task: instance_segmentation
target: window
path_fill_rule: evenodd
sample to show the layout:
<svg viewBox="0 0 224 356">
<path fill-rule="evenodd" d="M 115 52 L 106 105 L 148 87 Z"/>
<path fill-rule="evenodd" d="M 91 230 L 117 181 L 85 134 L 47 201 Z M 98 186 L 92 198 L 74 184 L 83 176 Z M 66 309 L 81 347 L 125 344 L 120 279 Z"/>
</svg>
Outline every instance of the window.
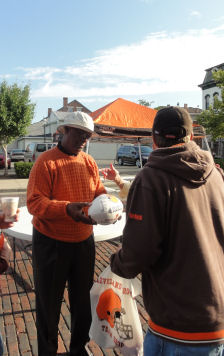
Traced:
<svg viewBox="0 0 224 356">
<path fill-rule="evenodd" d="M 29 143 L 25 151 L 28 152 L 32 152 L 34 148 L 34 145 L 36 144 L 32 143 L 30 145 Z"/>
<path fill-rule="evenodd" d="M 141 146 L 141 154 L 145 154 L 149 155 L 152 151 L 152 148 L 147 146 Z"/>
<path fill-rule="evenodd" d="M 124 151 L 122 152 L 127 153 L 129 152 L 129 148 L 130 147 L 126 146 L 124 147 Z"/>
<path fill-rule="evenodd" d="M 209 109 L 210 95 L 207 94 L 205 97 L 205 109 L 208 110 Z"/>
<path fill-rule="evenodd" d="M 17 152 L 20 153 L 23 151 L 20 149 L 13 149 L 12 152 L 17 153 Z"/>
<path fill-rule="evenodd" d="M 38 144 L 36 150 L 38 152 L 42 152 L 46 151 L 46 144 Z"/>
</svg>

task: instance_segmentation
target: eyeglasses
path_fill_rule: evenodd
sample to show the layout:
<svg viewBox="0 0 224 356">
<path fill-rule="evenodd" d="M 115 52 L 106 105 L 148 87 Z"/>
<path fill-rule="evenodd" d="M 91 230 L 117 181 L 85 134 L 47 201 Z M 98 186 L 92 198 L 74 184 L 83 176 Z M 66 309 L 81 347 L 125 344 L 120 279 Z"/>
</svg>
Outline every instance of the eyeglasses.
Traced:
<svg viewBox="0 0 224 356">
<path fill-rule="evenodd" d="M 88 140 L 92 135 L 91 133 L 86 132 L 82 130 L 79 130 L 79 136 L 80 136 L 84 139 Z"/>
<path fill-rule="evenodd" d="M 91 138 L 90 137 L 92 136 L 92 133 L 87 132 L 83 130 L 76 128 L 70 128 L 74 134 L 75 133 L 78 137 L 79 135 L 83 140 L 87 140 Z"/>
</svg>

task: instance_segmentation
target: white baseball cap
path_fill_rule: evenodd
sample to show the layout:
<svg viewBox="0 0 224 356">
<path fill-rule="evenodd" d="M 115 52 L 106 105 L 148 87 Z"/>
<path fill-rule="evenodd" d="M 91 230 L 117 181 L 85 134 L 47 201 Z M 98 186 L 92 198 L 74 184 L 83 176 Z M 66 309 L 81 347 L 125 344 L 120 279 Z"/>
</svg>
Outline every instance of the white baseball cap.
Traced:
<svg viewBox="0 0 224 356">
<path fill-rule="evenodd" d="M 78 112 L 68 113 L 70 114 L 68 118 L 65 118 L 65 119 L 64 123 L 58 126 L 57 129 L 59 133 L 64 133 L 64 127 L 66 126 L 76 128 L 92 133 L 94 132 L 94 123 L 92 118 L 88 114 L 83 112 L 77 111 Z"/>
</svg>

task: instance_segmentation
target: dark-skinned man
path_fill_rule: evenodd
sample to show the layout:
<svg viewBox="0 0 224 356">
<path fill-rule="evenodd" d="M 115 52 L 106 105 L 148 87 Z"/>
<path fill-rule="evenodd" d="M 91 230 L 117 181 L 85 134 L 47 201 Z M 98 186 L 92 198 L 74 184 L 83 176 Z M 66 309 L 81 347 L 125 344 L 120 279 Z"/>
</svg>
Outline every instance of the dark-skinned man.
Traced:
<svg viewBox="0 0 224 356">
<path fill-rule="evenodd" d="M 73 112 L 64 124 L 58 127 L 58 131 L 63 134 L 61 141 L 58 146 L 42 154 L 33 166 L 30 176 L 27 191 L 27 206 L 29 211 L 33 216 L 33 262 L 34 280 L 36 295 L 36 321 L 38 341 L 38 356 L 53 356 L 57 355 L 58 339 L 58 325 L 62 300 L 66 282 L 68 282 L 68 288 L 71 316 L 71 329 L 70 356 L 83 356 L 88 355 L 85 346 L 89 339 L 88 333 L 91 322 L 90 291 L 93 281 L 95 257 L 95 248 L 93 236 L 93 226 L 94 222 L 87 214 L 88 207 L 95 197 L 107 192 L 100 180 L 98 168 L 93 158 L 81 150 L 93 133 L 94 125 L 91 117 L 83 112 Z"/>
</svg>

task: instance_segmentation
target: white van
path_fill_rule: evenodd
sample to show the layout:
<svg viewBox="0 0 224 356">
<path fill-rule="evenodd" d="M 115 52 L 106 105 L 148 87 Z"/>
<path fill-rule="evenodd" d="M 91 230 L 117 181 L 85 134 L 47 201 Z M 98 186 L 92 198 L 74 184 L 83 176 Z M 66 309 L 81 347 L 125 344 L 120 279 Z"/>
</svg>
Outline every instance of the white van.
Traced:
<svg viewBox="0 0 224 356">
<path fill-rule="evenodd" d="M 28 144 L 25 151 L 24 156 L 24 162 L 35 162 L 37 158 L 41 153 L 54 147 L 57 146 L 57 143 L 37 143 L 33 142 L 29 144 Z"/>
</svg>

